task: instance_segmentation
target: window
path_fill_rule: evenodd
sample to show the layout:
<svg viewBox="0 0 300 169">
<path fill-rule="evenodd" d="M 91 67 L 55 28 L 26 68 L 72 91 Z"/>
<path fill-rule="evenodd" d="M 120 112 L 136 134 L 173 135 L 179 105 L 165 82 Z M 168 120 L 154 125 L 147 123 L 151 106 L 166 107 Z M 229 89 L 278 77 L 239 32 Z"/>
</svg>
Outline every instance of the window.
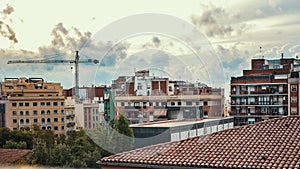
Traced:
<svg viewBox="0 0 300 169">
<path fill-rule="evenodd" d="M 58 110 L 54 110 L 54 112 L 53 110 L 54 114 L 58 114 Z"/>
<path fill-rule="evenodd" d="M 291 90 L 292 92 L 296 92 L 297 90 L 297 85 L 291 85 Z"/>
<path fill-rule="evenodd" d="M 46 102 L 46 106 L 51 106 L 51 102 Z"/>
<path fill-rule="evenodd" d="M 14 115 L 17 115 L 17 111 L 12 111 L 13 116 Z"/>
<path fill-rule="evenodd" d="M 23 102 L 21 102 L 20 101 L 19 106 L 23 106 Z"/>
<path fill-rule="evenodd" d="M 41 107 L 42 106 L 45 106 L 45 102 L 40 102 Z"/>
<path fill-rule="evenodd" d="M 192 105 L 192 101 L 188 101 L 187 100 L 186 105 Z"/>
<path fill-rule="evenodd" d="M 64 118 L 61 118 L 61 121 L 64 122 Z"/>
<path fill-rule="evenodd" d="M 50 114 L 50 110 L 47 110 L 47 114 L 49 115 Z"/>
<path fill-rule="evenodd" d="M 148 117 L 147 116 L 147 112 L 144 112 L 143 115 L 144 118 Z"/>
<path fill-rule="evenodd" d="M 61 102 L 61 106 L 64 106 L 64 102 Z"/>
<path fill-rule="evenodd" d="M 208 112 L 206 111 L 204 111 L 204 116 L 208 116 Z"/>
<path fill-rule="evenodd" d="M 61 126 L 61 130 L 64 130 L 64 126 Z"/>
<path fill-rule="evenodd" d="M 167 102 L 162 102 L 162 104 L 161 102 L 162 106 L 167 106 Z"/>
<path fill-rule="evenodd" d="M 292 103 L 296 103 L 297 101 L 297 97 L 291 97 L 291 101 Z"/>
<path fill-rule="evenodd" d="M 54 118 L 54 122 L 58 122 L 58 118 Z"/>
<path fill-rule="evenodd" d="M 34 121 L 34 123 L 37 123 L 38 121 L 39 120 L 35 118 Z"/>
<path fill-rule="evenodd" d="M 25 107 L 29 107 L 29 102 L 25 102 Z"/>
<path fill-rule="evenodd" d="M 195 101 L 197 102 L 194 104 L 199 105 L 199 101 Z"/>
<path fill-rule="evenodd" d="M 208 105 L 208 101 L 204 101 L 203 104 L 204 105 Z"/>
<path fill-rule="evenodd" d="M 177 104 L 178 104 L 179 107 L 181 104 L 180 100 Z"/>
<path fill-rule="evenodd" d="M 26 115 L 29 115 L 30 114 L 29 111 L 26 111 Z"/>
<path fill-rule="evenodd" d="M 149 102 L 149 106 L 153 106 L 153 102 Z"/>
<path fill-rule="evenodd" d="M 241 86 L 241 91 L 245 92 L 246 90 L 246 86 Z"/>
<path fill-rule="evenodd" d="M 12 107 L 16 107 L 17 105 L 17 103 L 13 102 L 12 105 Z"/>
<path fill-rule="evenodd" d="M 147 102 L 143 102 L 143 108 L 146 108 L 147 104 Z"/>
<path fill-rule="evenodd" d="M 53 106 L 58 106 L 58 102 L 53 102 Z"/>
<path fill-rule="evenodd" d="M 43 111 L 42 109 L 41 114 L 44 115 L 45 113 L 44 109 Z"/>
<path fill-rule="evenodd" d="M 61 110 L 61 114 L 64 114 L 64 110 Z"/>
<path fill-rule="evenodd" d="M 128 102 L 128 106 L 131 106 L 131 102 Z"/>
<path fill-rule="evenodd" d="M 17 119 L 13 119 L 13 123 L 17 123 Z"/>
<path fill-rule="evenodd" d="M 56 126 L 55 125 L 54 130 L 58 130 L 58 126 Z"/>
<path fill-rule="evenodd" d="M 37 106 L 37 102 L 33 102 L 33 106 Z"/>
<path fill-rule="evenodd" d="M 123 102 L 121 102 L 121 106 L 125 106 L 125 103 Z"/>
<path fill-rule="evenodd" d="M 20 115 L 24 115 L 24 112 L 22 111 L 20 111 Z"/>
<path fill-rule="evenodd" d="M 38 111 L 37 110 L 33 110 L 33 114 L 36 115 L 38 114 Z"/>
<path fill-rule="evenodd" d="M 295 114 L 296 112 L 297 114 L 297 107 L 291 107 L 291 113 Z"/>
</svg>

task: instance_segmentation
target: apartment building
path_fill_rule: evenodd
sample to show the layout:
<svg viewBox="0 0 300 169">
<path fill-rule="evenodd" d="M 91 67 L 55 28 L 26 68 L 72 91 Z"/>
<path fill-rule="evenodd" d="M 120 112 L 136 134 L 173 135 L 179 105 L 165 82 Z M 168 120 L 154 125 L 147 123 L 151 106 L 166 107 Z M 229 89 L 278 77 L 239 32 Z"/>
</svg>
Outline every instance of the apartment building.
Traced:
<svg viewBox="0 0 300 169">
<path fill-rule="evenodd" d="M 132 124 L 175 119 L 200 119 L 210 117 L 223 117 L 224 99 L 224 90 L 220 88 L 218 89 L 212 88 L 200 83 L 192 83 L 184 81 L 173 81 L 168 78 L 163 77 L 151 76 L 148 70 L 142 70 L 135 72 L 135 76 L 121 76 L 112 82 L 112 90 L 115 96 L 115 108 L 116 114 L 122 113 L 130 120 Z"/>
<path fill-rule="evenodd" d="M 54 130 L 55 134 L 61 134 L 66 132 L 66 128 L 65 121 L 66 117 L 65 112 L 65 100 L 62 94 L 62 87 L 60 83 L 56 83 L 46 82 L 41 78 L 23 78 L 5 78 L 1 85 L 1 94 L 7 97 L 8 103 L 8 108 L 6 111 L 6 118 L 7 119 L 5 126 L 13 130 L 17 130 L 25 128 L 31 128 L 34 124 L 38 125 L 43 129 L 49 129 Z"/>
<path fill-rule="evenodd" d="M 299 115 L 299 106 L 298 102 L 299 94 L 299 74 L 298 59 L 292 58 L 283 58 L 283 53 L 281 59 L 276 59 L 270 60 L 262 58 L 256 59 L 252 59 L 250 70 L 243 70 L 243 75 L 238 77 L 231 77 L 230 87 L 231 109 L 231 115 L 235 116 L 235 125 L 251 124 L 256 122 L 289 115 Z"/>
<path fill-rule="evenodd" d="M 95 97 L 93 100 L 85 102 L 82 103 L 83 111 L 84 119 L 83 117 L 84 123 L 84 128 L 88 128 L 90 129 L 95 128 L 101 124 L 105 123 L 104 122 L 104 102 L 102 96 L 101 98 Z"/>
</svg>

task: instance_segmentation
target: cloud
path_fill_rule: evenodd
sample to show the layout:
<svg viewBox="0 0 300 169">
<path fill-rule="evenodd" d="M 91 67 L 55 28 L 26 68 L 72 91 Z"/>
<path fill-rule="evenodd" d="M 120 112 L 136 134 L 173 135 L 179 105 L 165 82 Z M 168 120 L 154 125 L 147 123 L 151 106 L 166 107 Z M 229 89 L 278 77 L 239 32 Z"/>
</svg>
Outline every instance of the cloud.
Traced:
<svg viewBox="0 0 300 169">
<path fill-rule="evenodd" d="M 158 68 L 163 69 L 169 66 L 170 66 L 169 63 L 170 58 L 169 54 L 166 53 L 162 51 L 159 51 L 157 52 L 153 54 L 152 53 L 151 61 L 151 65 L 152 65 Z"/>
<path fill-rule="evenodd" d="M 192 22 L 195 26 L 201 30 L 203 30 L 205 34 L 209 37 L 218 37 L 216 38 L 230 37 L 234 35 L 238 35 L 242 33 L 247 30 L 248 26 L 247 28 L 246 22 L 241 24 L 235 22 L 240 19 L 241 15 L 240 13 L 235 13 L 230 15 L 224 8 L 213 6 L 215 5 L 209 4 L 211 5 L 202 5 L 202 11 L 200 15 L 192 15 L 191 18 Z"/>
<path fill-rule="evenodd" d="M 279 4 L 281 2 L 278 0 L 269 0 L 268 2 L 270 6 L 274 11 L 278 12 L 282 12 L 282 9 Z"/>
<path fill-rule="evenodd" d="M 92 34 L 90 32 L 86 32 L 82 33 L 76 28 L 72 27 L 73 28 L 68 29 L 65 27 L 64 27 L 63 23 L 58 23 L 53 29 L 51 32 L 51 36 L 52 38 L 51 42 L 51 46 L 61 50 L 69 50 L 71 51 L 78 50 L 90 39 Z"/>
<path fill-rule="evenodd" d="M 74 84 L 74 76 L 70 68 L 75 66 L 72 64 L 15 64 L 7 65 L 7 60 L 74 60 L 75 54 L 75 50 L 79 50 L 80 60 L 95 59 L 101 60 L 104 52 L 108 55 L 103 60 L 104 66 L 113 66 L 126 57 L 126 50 L 129 44 L 120 43 L 117 46 L 110 42 L 101 42 L 95 43 L 91 41 L 91 32 L 82 32 L 73 27 L 69 28 L 65 27 L 63 23 L 57 23 L 51 31 L 51 42 L 50 44 L 38 47 L 37 51 L 20 50 L 10 49 L 0 49 L 1 62 L 0 65 L 0 77 L 4 78 L 5 77 L 43 77 L 46 81 L 60 82 L 66 87 L 72 87 Z M 80 63 L 80 85 L 91 85 L 95 77 L 93 76 L 98 66 L 92 63 Z"/>
<path fill-rule="evenodd" d="M 104 67 L 110 66 L 114 66 L 118 63 L 125 59 L 127 56 L 126 50 L 128 49 L 130 45 L 127 43 L 120 43 L 114 46 L 110 46 L 112 45 L 109 43 L 107 44 L 106 44 L 108 48 L 110 48 L 109 52 L 104 56 L 100 62 L 100 66 L 106 66 Z"/>
<path fill-rule="evenodd" d="M 0 12 L 1 15 L 3 15 L 1 20 L 0 18 L 0 33 L 3 37 L 8 39 L 14 43 L 14 44 L 19 42 L 18 41 L 15 33 L 9 24 L 8 25 L 5 21 L 9 15 L 13 12 L 14 12 L 14 8 L 9 5 L 7 5 L 5 9 L 2 10 L 2 12 Z M 12 19 L 8 19 L 11 21 L 12 21 Z"/>
</svg>

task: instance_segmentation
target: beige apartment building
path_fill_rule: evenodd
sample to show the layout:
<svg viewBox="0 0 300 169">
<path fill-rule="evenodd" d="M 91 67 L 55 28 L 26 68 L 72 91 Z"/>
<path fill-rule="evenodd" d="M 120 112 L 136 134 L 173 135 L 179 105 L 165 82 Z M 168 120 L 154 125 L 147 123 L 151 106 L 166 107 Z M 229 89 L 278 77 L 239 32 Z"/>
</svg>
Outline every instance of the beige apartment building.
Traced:
<svg viewBox="0 0 300 169">
<path fill-rule="evenodd" d="M 1 95 L 7 96 L 8 104 L 8 110 L 6 110 L 6 119 L 5 126 L 13 130 L 17 130 L 27 128 L 32 128 L 34 124 L 39 125 L 43 129 L 49 129 L 54 130 L 55 134 L 59 134 L 66 133 L 66 126 L 65 103 L 65 99 L 62 93 L 62 87 L 60 83 L 45 82 L 42 78 L 23 78 L 5 78 L 1 86 Z"/>
</svg>

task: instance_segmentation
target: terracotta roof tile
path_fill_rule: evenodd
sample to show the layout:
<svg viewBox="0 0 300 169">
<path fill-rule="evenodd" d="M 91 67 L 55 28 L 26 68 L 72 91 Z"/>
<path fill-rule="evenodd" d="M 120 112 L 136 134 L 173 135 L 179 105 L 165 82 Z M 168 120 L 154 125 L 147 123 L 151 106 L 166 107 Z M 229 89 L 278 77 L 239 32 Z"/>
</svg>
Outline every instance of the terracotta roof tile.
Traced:
<svg viewBox="0 0 300 169">
<path fill-rule="evenodd" d="M 23 158 L 31 154 L 32 152 L 31 150 L 23 149 L 0 149 L 0 164 L 11 164 L 17 161 L 18 160 Z"/>
<path fill-rule="evenodd" d="M 252 125 L 244 126 L 226 130 L 203 136 L 191 138 L 177 142 L 172 142 L 150 146 L 122 153 L 100 159 L 105 166 L 107 162 L 112 162 L 108 165 L 113 165 L 113 163 L 124 163 L 143 164 L 160 165 L 179 166 L 202 167 L 244 168 L 280 168 L 284 167 L 289 168 L 299 168 L 300 164 L 300 116 L 290 116 L 258 123 Z"/>
</svg>

